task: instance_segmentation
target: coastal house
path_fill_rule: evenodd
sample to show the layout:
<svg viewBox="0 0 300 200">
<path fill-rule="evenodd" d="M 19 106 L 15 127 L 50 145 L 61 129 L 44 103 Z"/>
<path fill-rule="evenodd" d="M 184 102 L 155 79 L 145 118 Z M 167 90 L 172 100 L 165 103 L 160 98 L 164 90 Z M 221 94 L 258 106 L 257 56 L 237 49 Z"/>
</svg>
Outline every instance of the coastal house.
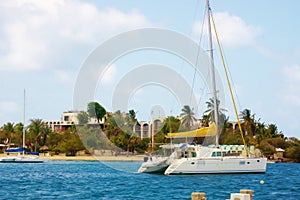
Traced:
<svg viewBox="0 0 300 200">
<path fill-rule="evenodd" d="M 284 150 L 280 148 L 276 148 L 275 151 L 274 156 L 274 160 L 282 160 L 283 158 L 283 154 L 285 150 Z"/>
<path fill-rule="evenodd" d="M 65 111 L 67 112 L 63 112 L 62 115 L 61 120 L 55 120 L 47 121 L 45 122 L 48 127 L 52 129 L 51 130 L 56 132 L 60 132 L 64 131 L 68 129 L 74 125 L 78 125 L 79 123 L 77 116 L 78 116 L 79 111 Z M 99 125 L 97 119 L 95 118 L 90 118 L 88 124 L 89 125 L 93 126 L 94 125 Z M 100 122 L 100 126 L 104 124 L 105 120 L 105 118 L 103 118 Z"/>
</svg>

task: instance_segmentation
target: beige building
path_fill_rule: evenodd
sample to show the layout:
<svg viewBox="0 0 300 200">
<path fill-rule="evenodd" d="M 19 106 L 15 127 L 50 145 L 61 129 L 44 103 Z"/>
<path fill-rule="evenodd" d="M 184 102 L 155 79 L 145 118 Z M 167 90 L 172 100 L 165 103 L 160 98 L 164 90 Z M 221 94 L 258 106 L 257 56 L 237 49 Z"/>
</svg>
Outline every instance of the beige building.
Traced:
<svg viewBox="0 0 300 200">
<path fill-rule="evenodd" d="M 63 112 L 62 115 L 61 120 L 56 120 L 48 121 L 44 122 L 50 127 L 52 131 L 59 132 L 66 130 L 72 126 L 73 125 L 78 125 L 78 118 L 77 118 L 79 111 L 66 111 L 68 112 Z M 93 125 L 99 124 L 96 118 L 90 118 L 88 124 Z M 100 124 L 103 124 L 105 120 L 104 117 L 101 122 L 100 120 Z"/>
</svg>

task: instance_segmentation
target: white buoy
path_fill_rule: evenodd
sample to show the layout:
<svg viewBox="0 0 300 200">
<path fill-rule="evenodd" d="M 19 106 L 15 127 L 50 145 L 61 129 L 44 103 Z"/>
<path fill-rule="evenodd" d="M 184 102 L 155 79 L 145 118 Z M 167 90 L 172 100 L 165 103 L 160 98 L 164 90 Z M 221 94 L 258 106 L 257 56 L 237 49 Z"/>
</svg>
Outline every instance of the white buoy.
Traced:
<svg viewBox="0 0 300 200">
<path fill-rule="evenodd" d="M 260 180 L 260 184 L 264 184 L 264 180 Z"/>
</svg>

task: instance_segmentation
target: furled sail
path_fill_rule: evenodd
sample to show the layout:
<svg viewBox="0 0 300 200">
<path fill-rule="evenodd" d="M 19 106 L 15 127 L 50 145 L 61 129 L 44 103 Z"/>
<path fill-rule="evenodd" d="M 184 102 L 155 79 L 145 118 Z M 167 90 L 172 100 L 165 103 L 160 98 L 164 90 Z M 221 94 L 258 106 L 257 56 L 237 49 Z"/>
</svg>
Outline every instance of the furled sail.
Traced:
<svg viewBox="0 0 300 200">
<path fill-rule="evenodd" d="M 191 131 L 182 132 L 176 133 L 169 133 L 168 132 L 167 137 L 174 138 L 178 138 L 195 137 L 200 137 L 211 136 L 215 136 L 217 132 L 217 128 L 215 124 L 216 123 L 212 123 L 209 127 L 206 127 L 198 129 Z"/>
</svg>

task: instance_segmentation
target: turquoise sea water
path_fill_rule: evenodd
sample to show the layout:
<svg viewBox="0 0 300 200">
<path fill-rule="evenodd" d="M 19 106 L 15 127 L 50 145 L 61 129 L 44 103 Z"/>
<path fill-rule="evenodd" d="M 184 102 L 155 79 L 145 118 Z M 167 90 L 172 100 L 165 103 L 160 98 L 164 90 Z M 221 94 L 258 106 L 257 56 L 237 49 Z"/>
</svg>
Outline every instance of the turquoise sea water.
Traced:
<svg viewBox="0 0 300 200">
<path fill-rule="evenodd" d="M 28 164 L 0 163 L 0 170 L 1 174 L 0 185 L 0 199 L 118 199 L 122 200 L 131 199 L 191 199 L 191 193 L 197 191 L 205 192 L 209 200 L 230 199 L 230 193 L 235 193 L 242 189 L 250 189 L 254 190 L 254 200 L 263 199 L 300 199 L 300 164 L 291 164 L 287 163 L 273 164 L 268 164 L 266 174 L 253 174 L 243 175 L 239 174 L 231 175 L 183 175 L 169 176 L 150 174 L 138 174 L 136 172 L 141 163 L 137 162 L 119 162 L 103 163 L 99 162 L 59 161 L 49 161 L 49 162 L 38 164 Z M 259 180 L 264 180 L 265 184 L 261 185 Z"/>
</svg>

